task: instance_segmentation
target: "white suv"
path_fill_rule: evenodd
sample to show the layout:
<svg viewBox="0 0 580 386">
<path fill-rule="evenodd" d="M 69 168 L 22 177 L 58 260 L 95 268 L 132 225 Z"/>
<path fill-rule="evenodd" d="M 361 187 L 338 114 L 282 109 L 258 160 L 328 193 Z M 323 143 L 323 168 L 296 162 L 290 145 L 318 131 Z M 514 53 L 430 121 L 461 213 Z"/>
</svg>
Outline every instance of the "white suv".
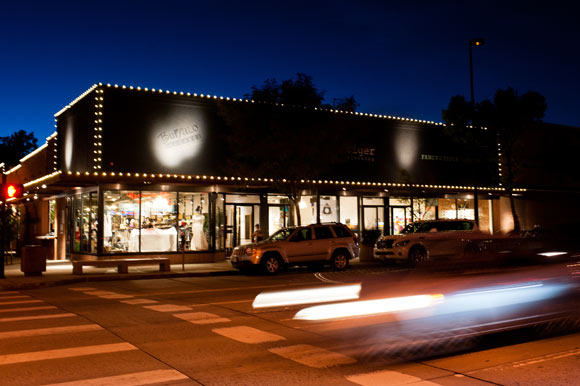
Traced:
<svg viewBox="0 0 580 386">
<path fill-rule="evenodd" d="M 359 256 L 358 240 L 355 234 L 345 225 L 338 223 L 326 223 L 305 226 L 285 228 L 281 229 L 265 240 L 257 243 L 239 246 L 234 248 L 231 258 L 231 262 L 234 267 L 240 269 L 251 267 L 261 267 L 267 274 L 276 274 L 282 266 L 300 265 L 327 264 L 337 270 L 343 270 L 347 268 L 350 260 Z"/>
<path fill-rule="evenodd" d="M 375 258 L 386 261 L 405 261 L 414 265 L 429 260 L 435 260 L 442 258 L 462 257 L 479 251 L 483 242 L 491 238 L 490 234 L 481 232 L 474 220 L 460 219 L 456 220 L 438 220 L 414 222 L 406 226 L 401 235 L 383 237 L 376 242 L 373 254 Z"/>
</svg>

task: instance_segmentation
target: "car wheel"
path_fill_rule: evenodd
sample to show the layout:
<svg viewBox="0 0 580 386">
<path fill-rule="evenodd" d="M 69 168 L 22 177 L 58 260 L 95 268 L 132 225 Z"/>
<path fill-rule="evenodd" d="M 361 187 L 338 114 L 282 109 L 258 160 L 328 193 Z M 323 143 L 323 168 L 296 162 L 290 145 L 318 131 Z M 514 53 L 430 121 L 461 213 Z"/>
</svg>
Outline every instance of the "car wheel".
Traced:
<svg viewBox="0 0 580 386">
<path fill-rule="evenodd" d="M 278 273 L 281 267 L 281 265 L 280 261 L 276 256 L 272 255 L 267 255 L 262 258 L 261 263 L 263 269 L 265 273 L 273 275 L 274 274 Z"/>
<path fill-rule="evenodd" d="M 415 246 L 410 250 L 409 255 L 409 262 L 412 266 L 416 266 L 421 263 L 425 262 L 428 258 L 428 254 L 425 248 L 421 246 Z"/>
<path fill-rule="evenodd" d="M 348 267 L 349 263 L 349 257 L 346 252 L 342 251 L 338 251 L 333 254 L 331 261 L 331 266 L 334 270 L 338 270 L 340 271 L 344 270 Z"/>
</svg>

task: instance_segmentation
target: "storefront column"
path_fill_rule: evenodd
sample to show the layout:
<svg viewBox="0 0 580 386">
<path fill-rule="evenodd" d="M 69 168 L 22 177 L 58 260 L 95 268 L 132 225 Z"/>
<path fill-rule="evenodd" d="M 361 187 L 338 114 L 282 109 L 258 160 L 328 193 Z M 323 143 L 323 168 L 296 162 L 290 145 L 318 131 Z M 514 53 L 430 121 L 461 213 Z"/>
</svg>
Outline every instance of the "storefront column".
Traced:
<svg viewBox="0 0 580 386">
<path fill-rule="evenodd" d="M 260 206 L 259 217 L 258 221 L 262 233 L 264 238 L 269 237 L 269 211 L 268 198 L 266 193 L 260 193 Z M 254 228 L 252 225 L 252 231 Z"/>
<path fill-rule="evenodd" d="M 474 217 L 476 224 L 478 227 L 479 229 L 479 214 L 478 195 L 478 191 L 476 186 L 474 189 Z"/>
</svg>

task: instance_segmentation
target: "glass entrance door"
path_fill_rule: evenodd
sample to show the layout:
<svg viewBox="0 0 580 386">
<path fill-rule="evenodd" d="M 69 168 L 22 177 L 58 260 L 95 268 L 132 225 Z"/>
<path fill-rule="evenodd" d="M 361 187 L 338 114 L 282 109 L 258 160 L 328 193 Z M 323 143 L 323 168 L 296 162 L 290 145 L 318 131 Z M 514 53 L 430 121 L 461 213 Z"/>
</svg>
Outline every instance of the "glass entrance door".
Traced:
<svg viewBox="0 0 580 386">
<path fill-rule="evenodd" d="M 255 222 L 254 205 L 242 204 L 226 204 L 226 227 L 227 231 L 226 238 L 226 251 L 229 255 L 235 246 L 252 243 L 252 235 Z"/>
<path fill-rule="evenodd" d="M 400 206 L 398 207 L 394 206 L 390 206 L 391 214 L 391 230 L 393 235 L 399 234 L 404 227 L 409 223 L 412 222 L 411 213 L 411 206 Z"/>
</svg>

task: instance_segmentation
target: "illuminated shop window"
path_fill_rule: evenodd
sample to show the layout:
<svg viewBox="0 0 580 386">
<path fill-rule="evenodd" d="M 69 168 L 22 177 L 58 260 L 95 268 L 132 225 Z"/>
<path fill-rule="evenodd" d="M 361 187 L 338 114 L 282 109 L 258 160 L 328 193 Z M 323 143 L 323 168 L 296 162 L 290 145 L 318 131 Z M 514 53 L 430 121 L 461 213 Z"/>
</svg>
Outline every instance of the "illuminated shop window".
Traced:
<svg viewBox="0 0 580 386">
<path fill-rule="evenodd" d="M 179 249 L 183 248 L 186 250 L 201 251 L 205 251 L 209 249 L 209 204 L 208 193 L 179 193 L 179 210 L 178 214 L 179 230 Z"/>
<path fill-rule="evenodd" d="M 338 222 L 338 213 L 337 200 L 336 196 L 320 196 L 320 222 L 324 223 L 325 222 Z"/>
<path fill-rule="evenodd" d="M 358 231 L 358 203 L 357 197 L 340 196 L 339 200 L 340 208 L 340 222 L 344 224 L 354 231 Z"/>
<path fill-rule="evenodd" d="M 177 192 L 147 192 L 143 191 L 141 194 L 141 213 L 140 252 L 162 252 L 177 251 Z M 132 229 L 129 242 L 129 252 L 135 252 L 139 251 L 139 232 Z"/>
<path fill-rule="evenodd" d="M 138 191 L 122 191 L 115 190 L 104 192 L 104 222 L 103 226 L 104 238 L 104 252 L 129 252 L 129 243 L 132 232 L 138 236 L 139 228 L 139 207 L 140 195 Z"/>
<path fill-rule="evenodd" d="M 413 198 L 413 221 L 418 221 L 435 220 L 437 217 L 437 199 L 427 198 Z"/>
<path fill-rule="evenodd" d="M 73 205 L 73 220 L 74 232 L 73 251 L 75 252 L 88 253 L 97 253 L 97 192 L 90 192 L 74 196 L 72 201 Z"/>
<path fill-rule="evenodd" d="M 304 225 L 313 224 L 317 222 L 316 213 L 316 209 L 317 205 L 316 200 L 316 196 L 302 196 L 299 204 L 300 218 L 301 224 L 296 225 Z"/>
</svg>

